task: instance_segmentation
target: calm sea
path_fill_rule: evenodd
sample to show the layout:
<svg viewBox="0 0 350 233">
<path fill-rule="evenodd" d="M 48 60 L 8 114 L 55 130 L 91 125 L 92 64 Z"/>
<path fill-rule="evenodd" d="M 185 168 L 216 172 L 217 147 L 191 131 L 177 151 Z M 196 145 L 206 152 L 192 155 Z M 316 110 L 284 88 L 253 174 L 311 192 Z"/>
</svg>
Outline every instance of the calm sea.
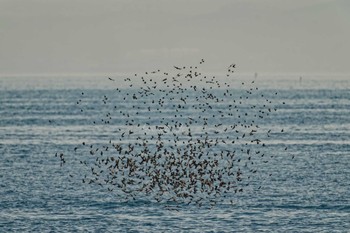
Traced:
<svg viewBox="0 0 350 233">
<path fill-rule="evenodd" d="M 261 164 L 255 180 L 260 188 L 248 188 L 242 192 L 233 195 L 233 204 L 222 202 L 212 207 L 191 205 L 180 205 L 173 209 L 166 208 L 167 204 L 141 200 L 123 202 L 113 193 L 99 186 L 83 184 L 81 179 L 88 171 L 73 158 L 81 152 L 72 153 L 73 148 L 84 141 L 88 143 L 105 143 L 110 139 L 114 140 L 115 128 L 124 122 L 123 115 L 115 115 L 112 126 L 101 123 L 92 124 L 113 105 L 126 110 L 132 106 L 124 102 L 115 90 L 119 87 L 126 91 L 135 91 L 139 83 L 130 88 L 122 82 L 122 78 L 112 77 L 117 81 L 113 82 L 104 77 L 0 77 L 0 232 L 350 232 L 350 76 L 302 77 L 275 77 L 255 78 L 256 86 L 276 103 L 278 110 L 260 123 L 260 127 L 272 130 L 271 138 L 266 139 L 269 146 L 268 155 L 272 157 L 269 163 Z M 233 80 L 231 86 L 239 92 L 240 86 L 234 84 L 243 81 L 250 82 L 254 77 L 242 77 Z M 65 152 L 67 162 L 61 168 L 59 159 L 54 156 L 58 152 Z M 111 105 L 102 104 L 104 96 L 108 96 Z M 82 98 L 83 112 L 75 104 Z M 144 117 L 152 113 L 142 112 Z M 187 109 L 187 113 L 191 115 L 191 109 Z M 286 133 L 280 134 L 282 128 Z M 288 151 L 283 150 L 288 145 Z"/>
</svg>

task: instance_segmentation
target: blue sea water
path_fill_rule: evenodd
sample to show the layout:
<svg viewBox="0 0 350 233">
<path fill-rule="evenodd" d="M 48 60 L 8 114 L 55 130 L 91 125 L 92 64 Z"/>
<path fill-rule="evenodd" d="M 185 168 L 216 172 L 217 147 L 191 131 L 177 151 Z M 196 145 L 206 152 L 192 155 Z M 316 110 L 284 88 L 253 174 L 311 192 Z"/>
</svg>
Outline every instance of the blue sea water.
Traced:
<svg viewBox="0 0 350 233">
<path fill-rule="evenodd" d="M 255 180 L 259 189 L 254 186 L 233 195 L 233 203 L 219 202 L 214 207 L 190 205 L 180 205 L 175 208 L 166 208 L 167 203 L 159 203 L 141 199 L 127 202 L 121 201 L 118 196 L 97 185 L 88 185 L 81 182 L 83 175 L 87 173 L 86 168 L 75 161 L 73 157 L 82 155 L 71 153 L 74 147 L 84 141 L 88 143 L 104 143 L 110 139 L 115 139 L 115 127 L 120 127 L 124 122 L 123 116 L 115 117 L 111 125 L 91 123 L 114 105 L 125 110 L 130 109 L 130 104 L 122 100 L 115 90 L 118 87 L 131 92 L 136 90 L 138 84 L 128 89 L 122 82 L 111 82 L 105 77 L 0 77 L 0 232 L 265 232 L 350 232 L 350 77 L 342 77 L 306 77 L 300 82 L 298 77 L 287 77 L 255 80 L 256 84 L 267 97 L 274 100 L 278 111 L 262 121 L 260 127 L 270 129 L 274 132 L 267 140 L 269 147 L 268 155 L 273 157 L 268 163 L 260 164 Z M 59 159 L 54 155 L 58 152 L 64 152 L 67 156 L 67 163 L 61 167 Z M 254 78 L 242 77 L 236 83 L 232 81 L 232 88 L 239 90 L 241 86 L 235 85 L 243 80 L 250 81 Z M 105 95 L 112 101 L 109 106 L 101 102 Z M 75 102 L 82 98 L 83 113 Z M 143 116 L 148 116 L 153 113 L 144 112 Z M 191 115 L 191 109 L 187 109 L 187 113 Z M 173 117 L 170 111 L 168 117 Z M 283 129 L 285 133 L 279 133 Z"/>
</svg>

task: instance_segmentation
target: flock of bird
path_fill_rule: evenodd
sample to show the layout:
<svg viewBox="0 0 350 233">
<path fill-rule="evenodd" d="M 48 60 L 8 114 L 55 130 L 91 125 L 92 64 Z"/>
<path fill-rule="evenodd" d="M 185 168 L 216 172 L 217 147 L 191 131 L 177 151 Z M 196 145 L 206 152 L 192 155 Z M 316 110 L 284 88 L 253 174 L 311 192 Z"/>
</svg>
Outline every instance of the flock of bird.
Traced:
<svg viewBox="0 0 350 233">
<path fill-rule="evenodd" d="M 119 196 L 120 200 L 131 201 L 145 198 L 156 202 L 167 203 L 178 203 L 202 205 L 206 203 L 214 205 L 222 200 L 232 200 L 235 193 L 243 192 L 258 173 L 260 167 L 271 159 L 265 140 L 272 135 L 272 130 L 259 126 L 276 110 L 279 103 L 275 103 L 264 95 L 255 84 L 256 81 L 240 82 L 238 86 L 232 86 L 231 77 L 235 70 L 235 64 L 229 65 L 224 79 L 202 74 L 200 67 L 205 62 L 203 58 L 197 66 L 174 66 L 170 73 L 158 70 L 135 74 L 122 80 L 123 86 L 118 78 L 108 78 L 108 82 L 117 86 L 115 90 L 117 99 L 104 95 L 100 104 L 112 107 L 102 114 L 100 119 L 92 119 L 91 124 L 101 124 L 117 128 L 104 145 L 82 142 L 74 148 L 71 153 L 85 153 L 79 162 L 87 168 L 87 174 L 81 176 L 84 184 L 99 185 Z M 65 154 L 57 153 L 62 165 L 66 163 Z M 85 111 L 79 99 L 76 104 L 81 112 Z"/>
</svg>

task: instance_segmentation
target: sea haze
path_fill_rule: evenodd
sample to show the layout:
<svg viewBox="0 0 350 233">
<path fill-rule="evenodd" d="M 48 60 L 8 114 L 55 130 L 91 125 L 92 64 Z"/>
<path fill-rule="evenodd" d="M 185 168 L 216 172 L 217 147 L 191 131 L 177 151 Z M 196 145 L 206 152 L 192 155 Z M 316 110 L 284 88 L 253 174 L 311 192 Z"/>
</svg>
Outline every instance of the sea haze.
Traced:
<svg viewBox="0 0 350 233">
<path fill-rule="evenodd" d="M 350 78 L 346 76 L 319 76 L 267 75 L 263 76 L 245 75 L 230 77 L 218 75 L 219 80 L 229 83 L 233 93 L 242 91 L 241 82 L 254 83 L 265 96 L 273 101 L 277 110 L 259 122 L 260 129 L 271 129 L 271 137 L 266 139 L 268 163 L 257 163 L 258 171 L 253 178 L 252 184 L 240 192 L 231 195 L 232 203 L 224 200 L 213 206 L 179 205 L 168 208 L 169 203 L 160 203 L 144 198 L 129 201 L 121 200 L 118 194 L 98 185 L 82 183 L 85 174 L 89 174 L 90 170 L 78 161 L 87 154 L 83 151 L 73 149 L 84 141 L 88 144 L 106 144 L 109 140 L 118 141 L 117 131 L 125 122 L 125 116 L 114 113 L 112 124 L 107 125 L 99 120 L 104 113 L 116 105 L 125 111 L 133 111 L 131 105 L 124 101 L 116 88 L 122 89 L 122 93 L 135 92 L 143 85 L 138 76 L 128 75 L 62 77 L 48 76 L 36 77 L 0 77 L 0 232 L 48 232 L 96 231 L 109 232 L 262 232 L 347 232 L 350 227 Z M 55 154 L 64 151 L 66 162 L 63 167 Z M 242 103 L 247 105 L 264 100 L 255 97 Z M 155 114 L 145 111 L 140 114 L 139 121 Z M 162 114 L 170 120 L 174 115 L 170 108 Z M 109 105 L 102 102 L 104 96 L 109 96 Z M 192 109 L 186 109 L 187 116 L 195 113 Z M 132 86 L 122 80 L 130 77 Z M 84 111 L 77 104 L 81 98 Z M 213 91 L 219 94 L 224 91 L 219 88 Z M 223 121 L 222 124 L 231 125 L 231 121 Z M 200 127 L 192 133 L 200 132 Z M 219 102 L 215 107 L 221 109 Z"/>
</svg>

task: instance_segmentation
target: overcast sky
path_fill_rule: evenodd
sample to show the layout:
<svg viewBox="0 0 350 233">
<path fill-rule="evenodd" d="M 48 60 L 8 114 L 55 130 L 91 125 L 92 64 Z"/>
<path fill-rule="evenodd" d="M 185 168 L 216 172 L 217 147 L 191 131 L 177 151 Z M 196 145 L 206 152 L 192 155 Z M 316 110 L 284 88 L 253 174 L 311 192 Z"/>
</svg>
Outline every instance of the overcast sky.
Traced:
<svg viewBox="0 0 350 233">
<path fill-rule="evenodd" d="M 344 0 L 189 0 L 138 0 L 15 0 L 0 0 L 0 74 L 58 74 L 81 73 L 117 73 L 148 70 L 176 65 L 188 65 L 196 63 L 202 58 L 207 60 L 207 69 L 214 71 L 222 71 L 229 63 L 236 63 L 238 72 L 283 73 L 350 73 L 350 1 Z"/>
</svg>

